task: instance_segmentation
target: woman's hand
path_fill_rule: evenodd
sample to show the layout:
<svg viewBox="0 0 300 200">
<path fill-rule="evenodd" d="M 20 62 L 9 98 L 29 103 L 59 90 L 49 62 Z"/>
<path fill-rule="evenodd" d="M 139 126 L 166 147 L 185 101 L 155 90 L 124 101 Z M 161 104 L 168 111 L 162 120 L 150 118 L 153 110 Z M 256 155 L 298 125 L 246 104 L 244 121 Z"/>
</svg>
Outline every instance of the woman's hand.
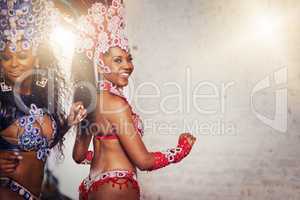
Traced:
<svg viewBox="0 0 300 200">
<path fill-rule="evenodd" d="M 7 152 L 1 151 L 0 154 L 0 174 L 9 174 L 14 173 L 19 163 L 19 161 L 23 159 L 23 157 L 17 152 Z"/>
<path fill-rule="evenodd" d="M 68 125 L 71 126 L 76 125 L 82 121 L 87 115 L 87 112 L 82 103 L 83 102 L 76 102 L 71 106 L 70 111 L 68 118 Z"/>
<path fill-rule="evenodd" d="M 186 139 L 191 147 L 193 146 L 196 140 L 196 136 L 195 138 L 192 134 L 188 133 L 183 133 L 179 136 L 179 140 L 180 142 L 183 138 L 187 138 Z"/>
<path fill-rule="evenodd" d="M 196 139 L 192 134 L 188 133 L 183 133 L 179 136 L 177 148 L 180 148 L 181 150 L 181 151 L 176 153 L 174 158 L 174 162 L 176 163 L 180 161 L 187 156 L 190 152 L 196 140 Z"/>
<path fill-rule="evenodd" d="M 154 160 L 152 166 L 149 170 L 154 170 L 162 168 L 170 164 L 179 162 L 187 156 L 190 152 L 196 140 L 194 136 L 189 133 L 182 133 L 179 137 L 177 147 L 175 148 L 168 149 L 167 151 L 161 152 L 155 152 L 151 153 Z"/>
</svg>

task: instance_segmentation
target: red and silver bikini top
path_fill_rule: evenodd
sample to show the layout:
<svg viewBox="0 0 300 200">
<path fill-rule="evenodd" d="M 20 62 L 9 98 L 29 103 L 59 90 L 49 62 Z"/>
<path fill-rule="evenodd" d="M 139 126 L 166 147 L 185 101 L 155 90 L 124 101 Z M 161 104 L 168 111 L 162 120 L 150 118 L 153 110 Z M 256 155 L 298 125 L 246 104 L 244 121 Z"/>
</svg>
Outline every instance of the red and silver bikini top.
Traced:
<svg viewBox="0 0 300 200">
<path fill-rule="evenodd" d="M 126 98 L 123 94 L 123 92 L 122 88 L 119 88 L 112 83 L 108 81 L 100 81 L 98 86 L 98 90 L 101 91 L 108 91 L 113 94 L 121 97 L 124 99 L 128 102 Z M 130 107 L 132 113 L 132 117 L 135 129 L 139 134 L 142 137 L 144 133 L 144 129 L 142 120 L 141 119 L 133 110 L 129 103 L 128 103 Z M 96 139 L 101 140 L 105 140 L 118 139 L 116 127 L 112 126 L 111 130 L 106 134 L 102 136 L 95 136 Z"/>
</svg>

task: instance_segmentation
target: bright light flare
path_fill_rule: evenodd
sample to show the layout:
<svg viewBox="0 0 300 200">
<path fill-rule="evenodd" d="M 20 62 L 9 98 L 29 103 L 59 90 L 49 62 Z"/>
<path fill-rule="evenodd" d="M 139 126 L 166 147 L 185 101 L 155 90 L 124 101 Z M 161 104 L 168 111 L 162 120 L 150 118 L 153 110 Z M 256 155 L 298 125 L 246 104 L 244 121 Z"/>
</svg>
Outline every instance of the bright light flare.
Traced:
<svg viewBox="0 0 300 200">
<path fill-rule="evenodd" d="M 254 25 L 253 29 L 254 28 L 256 33 L 258 37 L 262 37 L 263 39 L 267 39 L 272 40 L 278 38 L 279 34 L 280 34 L 281 30 L 282 23 L 280 17 L 276 15 L 267 15 L 267 14 L 265 15 L 258 16 L 255 18 Z"/>
<path fill-rule="evenodd" d="M 51 39 L 54 43 L 54 46 L 57 46 L 58 44 L 58 48 L 61 48 L 62 53 L 65 55 L 69 55 L 73 54 L 75 46 L 75 37 L 74 33 L 64 28 L 64 27 L 59 26 L 55 28 L 51 35 Z"/>
</svg>

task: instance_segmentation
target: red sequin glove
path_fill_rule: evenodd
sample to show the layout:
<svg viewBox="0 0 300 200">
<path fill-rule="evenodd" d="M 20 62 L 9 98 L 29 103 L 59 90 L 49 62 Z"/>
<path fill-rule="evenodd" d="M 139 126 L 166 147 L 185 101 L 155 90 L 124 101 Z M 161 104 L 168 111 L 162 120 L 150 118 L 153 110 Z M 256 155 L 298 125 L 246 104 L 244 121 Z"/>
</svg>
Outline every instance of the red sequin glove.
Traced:
<svg viewBox="0 0 300 200">
<path fill-rule="evenodd" d="M 88 151 L 86 154 L 85 160 L 84 160 L 79 164 L 91 164 L 91 162 L 93 158 L 94 154 L 93 151 Z"/>
<path fill-rule="evenodd" d="M 189 143 L 187 137 L 184 136 L 180 138 L 178 144 L 176 148 L 168 149 L 167 151 L 161 152 L 156 152 L 152 153 L 155 159 L 154 166 L 149 170 L 154 170 L 162 168 L 172 163 L 176 163 L 179 162 L 189 154 L 192 148 L 192 147 Z"/>
</svg>

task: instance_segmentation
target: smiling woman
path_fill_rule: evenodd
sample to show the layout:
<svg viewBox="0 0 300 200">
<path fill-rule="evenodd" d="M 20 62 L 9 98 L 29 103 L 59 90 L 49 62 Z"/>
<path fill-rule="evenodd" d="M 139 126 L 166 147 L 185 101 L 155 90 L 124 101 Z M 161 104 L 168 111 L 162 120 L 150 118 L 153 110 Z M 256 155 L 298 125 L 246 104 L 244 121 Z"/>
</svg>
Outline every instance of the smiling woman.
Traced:
<svg viewBox="0 0 300 200">
<path fill-rule="evenodd" d="M 0 92 L 0 199 L 39 199 L 44 172 L 44 166 L 51 149 L 58 144 L 58 148 L 61 150 L 62 141 L 65 134 L 71 126 L 79 122 L 84 112 L 80 103 L 76 103 L 72 106 L 69 118 L 63 111 L 62 106 L 57 99 L 61 94 L 58 89 L 60 83 L 64 81 L 58 70 L 58 62 L 55 58 L 45 42 L 45 37 L 44 33 L 50 30 L 51 14 L 53 10 L 53 6 L 47 1 L 37 1 L 33 2 L 25 0 L 18 1 L 0 1 L 1 12 L 0 17 L 1 22 L 0 43 L 0 65 L 1 69 Z M 48 90 L 53 87 L 55 90 Z"/>
<path fill-rule="evenodd" d="M 79 77 L 86 77 L 86 72 L 94 72 L 93 84 L 96 84 L 97 92 L 95 96 L 96 106 L 93 113 L 90 114 L 84 123 L 89 125 L 89 128 L 85 125 L 79 126 L 73 150 L 73 159 L 78 163 L 87 163 L 91 164 L 89 176 L 82 182 L 79 188 L 80 194 L 80 199 L 115 200 L 123 199 L 130 200 L 136 200 L 140 199 L 140 191 L 137 179 L 137 168 L 149 171 L 159 169 L 168 165 L 179 162 L 189 154 L 195 142 L 196 138 L 189 133 L 185 133 L 181 134 L 176 147 L 162 152 L 149 152 L 142 141 L 143 131 L 143 125 L 141 119 L 133 110 L 123 93 L 123 87 L 127 86 L 129 78 L 134 69 L 129 49 L 128 40 L 125 33 L 125 24 L 124 7 L 121 0 L 113 0 L 94 3 L 88 11 L 86 16 L 82 16 L 80 20 L 81 28 L 79 33 L 81 37 L 74 63 L 74 71 L 82 71 L 74 76 L 76 81 L 80 82 Z M 87 151 L 92 140 L 94 151 Z M 86 90 L 78 88 L 74 93 L 79 94 L 81 90 L 85 94 Z M 79 97 L 76 95 L 75 94 L 75 100 Z"/>
<path fill-rule="evenodd" d="M 36 58 L 33 55 L 31 50 L 25 50 L 21 48 L 21 42 L 20 40 L 17 44 L 17 51 L 15 52 L 11 52 L 7 46 L 4 51 L 0 53 L 1 57 L 1 64 L 2 68 L 4 71 L 7 78 L 7 81 L 11 84 L 13 84 L 21 80 L 20 77 L 26 72 L 33 74 L 32 72 L 35 62 L 37 62 Z M 31 86 L 29 85 L 28 84 L 33 80 L 27 80 L 21 84 L 24 86 L 27 84 L 27 86 Z M 27 88 L 25 87 L 22 87 L 22 89 L 26 89 Z M 28 93 L 31 91 L 28 91 L 24 93 Z M 31 87 L 27 87 L 28 89 Z"/>
<path fill-rule="evenodd" d="M 100 70 L 100 74 L 101 72 L 105 78 L 106 79 L 110 81 L 115 83 L 118 87 L 123 87 L 128 85 L 128 79 L 131 74 L 132 73 L 134 68 L 132 62 L 132 56 L 120 48 L 116 47 L 114 47 L 107 50 L 109 51 L 104 54 L 103 60 L 106 65 L 111 67 L 105 69 L 105 72 L 104 70 Z M 124 64 L 127 63 L 129 64 Z"/>
</svg>

